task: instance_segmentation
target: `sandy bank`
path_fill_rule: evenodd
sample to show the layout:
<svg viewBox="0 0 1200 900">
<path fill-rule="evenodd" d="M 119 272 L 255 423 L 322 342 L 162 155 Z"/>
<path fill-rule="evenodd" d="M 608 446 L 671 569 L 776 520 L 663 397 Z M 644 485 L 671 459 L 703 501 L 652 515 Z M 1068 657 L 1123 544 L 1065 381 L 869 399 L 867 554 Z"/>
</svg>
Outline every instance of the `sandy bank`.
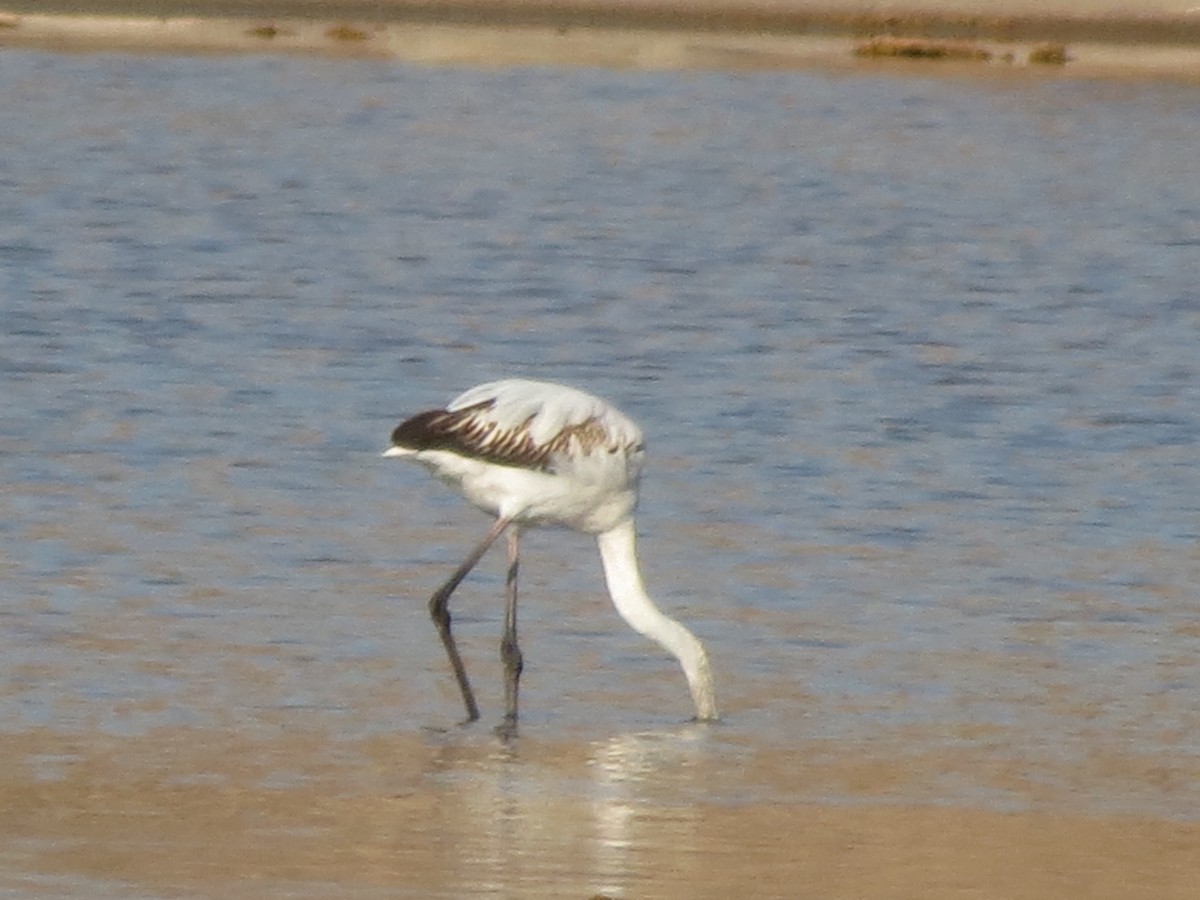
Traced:
<svg viewBox="0 0 1200 900">
<path fill-rule="evenodd" d="M 1116 815 L 1093 815 L 1057 810 L 1006 812 L 868 800 L 956 762 L 954 756 L 860 758 L 852 747 L 822 768 L 801 752 L 760 754 L 731 769 L 725 756 L 675 759 L 676 740 L 631 737 L 598 743 L 524 739 L 508 748 L 471 733 L 390 736 L 349 742 L 320 732 L 252 738 L 213 731 L 168 729 L 136 738 L 40 733 L 7 736 L 0 742 L 9 764 L 0 778 L 0 887 L 40 894 L 49 884 L 118 884 L 122 895 L 363 897 L 496 895 L 584 900 L 595 895 L 668 898 L 725 898 L 747 890 L 762 898 L 809 896 L 829 898 L 1091 898 L 1095 900 L 1180 900 L 1195 897 L 1195 875 L 1200 856 L 1200 824 Z M 857 785 L 864 803 L 706 802 L 703 786 L 773 781 L 820 791 L 828 781 Z"/>
<path fill-rule="evenodd" d="M 898 67 L 923 71 L 1030 71 L 1060 75 L 1156 75 L 1200 79 L 1200 6 L 1187 7 L 1188 0 L 1139 6 L 1134 12 L 1102 0 L 1054 0 L 1040 5 L 1026 0 L 936 0 L 907 4 L 785 0 L 462 0 L 438 4 L 429 0 L 256 0 L 250 3 L 206 0 L 185 4 L 155 0 L 89 0 L 61 5 L 10 0 L 0 13 L 0 45 L 75 51 L 102 50 L 187 53 L 278 52 L 385 58 L 432 64 L 513 65 L 581 65 L 653 69 L 741 69 Z M 894 42 L 881 53 L 869 41 L 882 37 Z"/>
</svg>

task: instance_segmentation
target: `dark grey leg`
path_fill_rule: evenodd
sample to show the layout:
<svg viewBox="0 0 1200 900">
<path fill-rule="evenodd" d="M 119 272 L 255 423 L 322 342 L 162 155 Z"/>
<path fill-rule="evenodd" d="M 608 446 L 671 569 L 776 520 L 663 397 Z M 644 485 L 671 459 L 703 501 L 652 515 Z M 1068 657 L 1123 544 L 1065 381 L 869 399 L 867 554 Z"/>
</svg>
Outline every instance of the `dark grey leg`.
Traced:
<svg viewBox="0 0 1200 900">
<path fill-rule="evenodd" d="M 505 720 L 498 730 L 507 737 L 515 734 L 518 711 L 518 697 L 519 681 L 523 666 L 523 658 L 518 644 L 517 627 L 517 586 L 519 563 L 519 527 L 513 527 L 508 536 L 508 566 L 506 582 L 506 613 L 500 653 L 504 668 L 505 682 Z"/>
<path fill-rule="evenodd" d="M 498 519 L 488 533 L 447 581 L 434 593 L 429 602 L 429 611 L 447 653 L 467 710 L 467 723 L 479 719 L 479 710 L 451 629 L 451 618 L 448 607 L 449 597 L 509 524 L 508 519 Z"/>
</svg>

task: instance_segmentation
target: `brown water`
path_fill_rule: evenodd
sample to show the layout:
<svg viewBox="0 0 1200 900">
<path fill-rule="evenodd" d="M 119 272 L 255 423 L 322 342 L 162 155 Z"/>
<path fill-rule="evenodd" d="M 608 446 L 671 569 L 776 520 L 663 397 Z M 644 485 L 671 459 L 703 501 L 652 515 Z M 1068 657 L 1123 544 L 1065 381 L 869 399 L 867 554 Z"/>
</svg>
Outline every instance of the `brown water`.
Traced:
<svg viewBox="0 0 1200 900">
<path fill-rule="evenodd" d="M 867 896 L 1192 897 L 1200 850 L 1200 636 L 1193 588 L 1200 580 L 1193 450 L 1200 435 L 1195 268 L 1200 210 L 1195 91 L 1177 86 L 1088 84 L 963 85 L 807 74 L 738 76 L 519 70 L 486 73 L 282 59 L 173 60 L 4 53 L 0 177 L 3 607 L 0 611 L 0 884 L 9 896 L 588 897 Z M 490 560 L 455 599 L 456 618 L 486 721 L 458 728 L 459 701 L 424 609 L 425 598 L 487 524 L 420 472 L 378 458 L 395 419 L 502 373 L 564 379 L 613 398 L 644 424 L 652 451 L 640 520 L 650 589 L 710 643 L 725 722 L 695 727 L 676 666 L 623 627 L 605 600 L 592 543 L 569 533 L 531 535 L 523 570 L 523 732 L 515 743 L 498 742 L 500 560 Z"/>
</svg>

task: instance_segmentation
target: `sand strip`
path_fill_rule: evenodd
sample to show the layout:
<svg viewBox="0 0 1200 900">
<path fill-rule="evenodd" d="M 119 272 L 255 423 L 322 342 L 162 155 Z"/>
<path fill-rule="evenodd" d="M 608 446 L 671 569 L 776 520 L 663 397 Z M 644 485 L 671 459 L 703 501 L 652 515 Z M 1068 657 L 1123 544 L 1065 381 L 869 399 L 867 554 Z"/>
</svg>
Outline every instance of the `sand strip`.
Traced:
<svg viewBox="0 0 1200 900">
<path fill-rule="evenodd" d="M 754 897 L 893 898 L 1090 898 L 1094 900 L 1192 900 L 1200 864 L 1200 824 L 1127 815 L 1088 814 L 1051 808 L 1008 812 L 877 800 L 835 804 L 786 803 L 758 798 L 735 804 L 705 799 L 706 789 L 778 779 L 819 790 L 832 771 L 808 766 L 804 753 L 770 754 L 741 771 L 723 756 L 674 759 L 671 739 L 631 750 L 619 740 L 605 744 L 524 739 L 506 748 L 483 734 L 396 735 L 352 742 L 319 732 L 255 737 L 210 731 L 166 729 L 135 738 L 44 732 L 0 737 L 6 765 L 0 776 L 0 889 L 33 891 L 60 878 L 85 888 L 91 879 L 122 885 L 121 892 L 237 898 L 271 896 L 506 896 L 586 899 L 595 895 L 670 898 L 730 897 L 749 891 Z M 848 746 L 835 768 L 855 780 L 869 770 L 871 785 L 908 783 L 912 768 L 887 756 L 869 759 Z"/>
<path fill-rule="evenodd" d="M 618 0 L 614 2 L 522 0 L 431 2 L 416 0 L 347 0 L 321 4 L 296 0 L 261 0 L 248 4 L 209 0 L 181 5 L 153 0 L 75 2 L 56 12 L 53 4 L 10 2 L 0 14 L 0 45 L 72 51 L 108 50 L 179 53 L 299 53 L 401 60 L 428 64 L 513 65 L 579 65 L 642 69 L 696 69 L 885 68 L 943 74 L 1007 72 L 1087 76 L 1140 75 L 1200 79 L 1200 10 L 1160 8 L 1123 14 L 1086 1 L 1039 9 L 1020 0 L 998 15 L 987 1 L 941 3 L 923 7 L 863 7 L 852 4 L 733 3 L 728 0 Z M 879 37 L 894 43 L 879 54 Z"/>
</svg>

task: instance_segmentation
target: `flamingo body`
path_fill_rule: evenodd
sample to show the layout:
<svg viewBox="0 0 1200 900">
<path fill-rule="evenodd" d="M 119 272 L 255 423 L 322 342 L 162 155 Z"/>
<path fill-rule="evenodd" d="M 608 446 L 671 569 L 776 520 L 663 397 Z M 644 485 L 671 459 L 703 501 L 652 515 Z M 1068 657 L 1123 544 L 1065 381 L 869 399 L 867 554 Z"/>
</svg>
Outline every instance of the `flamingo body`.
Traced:
<svg viewBox="0 0 1200 900">
<path fill-rule="evenodd" d="M 392 433 L 392 445 L 383 455 L 415 460 L 460 492 L 475 506 L 497 518 L 494 527 L 430 601 L 430 610 L 450 658 L 471 721 L 479 713 L 450 629 L 448 602 L 451 593 L 499 535 L 510 528 L 505 631 L 501 652 L 506 672 L 506 729 L 516 728 L 517 688 L 522 662 L 516 636 L 516 590 L 519 531 L 526 526 L 561 525 L 596 536 L 609 590 L 616 608 L 629 625 L 673 653 L 685 671 L 699 720 L 717 719 L 709 662 L 703 645 L 689 630 L 660 611 L 645 591 L 637 564 L 633 518 L 644 457 L 644 441 L 640 427 L 613 406 L 583 391 L 550 382 L 513 379 L 482 384 L 459 395 L 443 409 L 425 411 L 402 422 Z"/>
<path fill-rule="evenodd" d="M 474 505 L 492 515 L 524 525 L 560 524 L 592 535 L 608 530 L 633 513 L 644 454 L 643 434 L 634 422 L 606 402 L 576 389 L 551 383 L 523 380 L 504 380 L 477 386 L 456 397 L 444 410 L 427 411 L 402 422 L 392 433 L 392 446 L 385 455 L 411 457 L 461 493 Z"/>
</svg>

